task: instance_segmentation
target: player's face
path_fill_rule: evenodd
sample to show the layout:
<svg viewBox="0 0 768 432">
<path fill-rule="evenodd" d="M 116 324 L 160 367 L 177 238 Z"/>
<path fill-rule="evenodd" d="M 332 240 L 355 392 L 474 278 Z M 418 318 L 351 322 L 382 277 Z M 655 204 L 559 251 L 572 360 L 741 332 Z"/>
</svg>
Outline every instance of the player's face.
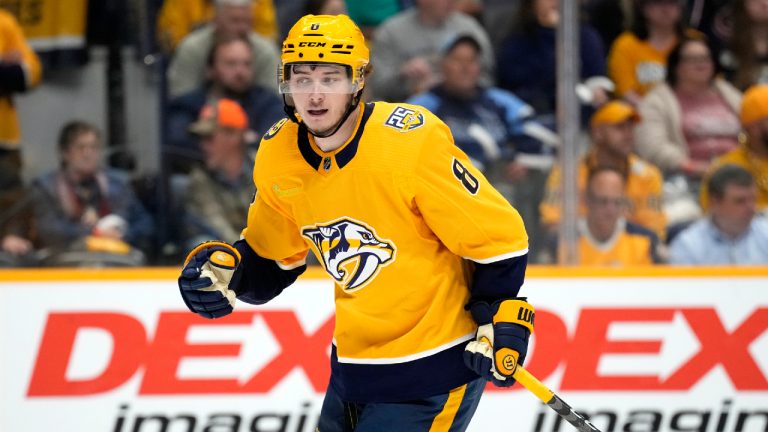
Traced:
<svg viewBox="0 0 768 432">
<path fill-rule="evenodd" d="M 714 219 L 716 224 L 724 231 L 732 235 L 739 235 L 745 232 L 756 213 L 756 205 L 757 193 L 755 185 L 745 186 L 730 184 L 725 187 L 723 198 L 711 197 L 711 201 L 710 210 Z"/>
<path fill-rule="evenodd" d="M 89 131 L 81 134 L 74 138 L 67 149 L 63 153 L 63 158 L 68 170 L 78 176 L 86 177 L 94 175 L 99 169 L 101 165 L 102 151 L 102 145 L 99 138 L 96 133 Z"/>
<path fill-rule="evenodd" d="M 344 66 L 331 64 L 323 65 L 295 65 L 291 67 L 290 77 L 287 84 L 289 92 L 293 99 L 297 113 L 308 128 L 320 134 L 332 130 L 342 118 L 352 97 L 353 86 Z"/>
<path fill-rule="evenodd" d="M 230 43 L 218 47 L 216 51 L 215 56 L 210 72 L 212 80 L 226 91 L 236 94 L 241 94 L 246 92 L 251 86 L 253 82 L 252 57 L 252 53 L 250 47 L 243 41 L 235 40 Z"/>
<path fill-rule="evenodd" d="M 476 89 L 481 71 L 479 55 L 475 47 L 468 43 L 461 43 L 448 53 L 443 60 L 443 73 L 444 85 L 451 91 L 459 93 L 465 93 L 470 92 Z"/>
<path fill-rule="evenodd" d="M 629 119 L 616 124 L 605 124 L 597 125 L 595 129 L 595 137 L 596 145 L 600 146 L 601 150 L 606 151 L 616 157 L 628 157 L 633 150 L 634 146 L 634 135 L 633 135 L 635 124 L 633 120 Z"/>
</svg>

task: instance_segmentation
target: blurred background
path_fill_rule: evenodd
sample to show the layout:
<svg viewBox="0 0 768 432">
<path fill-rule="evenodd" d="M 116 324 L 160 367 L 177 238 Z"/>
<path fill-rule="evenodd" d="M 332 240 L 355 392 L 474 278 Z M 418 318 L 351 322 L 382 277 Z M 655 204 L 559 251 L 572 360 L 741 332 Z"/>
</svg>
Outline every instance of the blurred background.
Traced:
<svg viewBox="0 0 768 432">
<path fill-rule="evenodd" d="M 768 82 L 768 0 L 584 0 L 566 7 L 556 0 L 47 0 L 0 0 L 0 267 L 177 265 L 188 248 L 203 239 L 235 240 L 243 226 L 253 187 L 249 174 L 260 137 L 284 115 L 276 84 L 279 44 L 295 20 L 305 13 L 349 14 L 368 36 L 374 70 L 366 86 L 366 99 L 420 104 L 438 114 L 451 128 L 455 142 L 523 215 L 531 241 L 531 263 L 562 263 L 616 267 L 659 264 L 768 264 L 768 119 L 768 92 L 760 84 Z M 231 112 L 220 106 L 224 99 L 238 103 Z M 732 168 L 709 181 L 724 164 Z"/>
</svg>

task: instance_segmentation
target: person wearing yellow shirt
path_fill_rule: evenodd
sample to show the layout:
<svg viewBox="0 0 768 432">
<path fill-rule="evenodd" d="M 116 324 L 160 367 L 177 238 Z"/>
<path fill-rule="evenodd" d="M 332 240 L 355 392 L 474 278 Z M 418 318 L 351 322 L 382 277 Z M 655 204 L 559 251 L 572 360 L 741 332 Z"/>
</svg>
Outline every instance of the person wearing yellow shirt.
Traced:
<svg viewBox="0 0 768 432">
<path fill-rule="evenodd" d="M 17 113 L 13 101 L 13 94 L 27 91 L 37 85 L 41 78 L 41 65 L 39 59 L 27 42 L 20 26 L 15 17 L 4 9 L 0 9 L 0 194 L 21 187 L 21 132 Z"/>
<path fill-rule="evenodd" d="M 709 175 L 722 165 L 733 164 L 740 166 L 748 171 L 755 180 L 757 191 L 757 207 L 758 211 L 768 215 L 768 84 L 754 85 L 746 91 L 742 100 L 740 118 L 742 125 L 743 133 L 740 137 L 740 143 L 738 147 L 725 154 L 714 162 Z M 707 189 L 702 187 L 700 196 L 703 209 L 708 208 L 709 200 Z"/>
<path fill-rule="evenodd" d="M 218 0 L 165 0 L 159 12 L 157 23 L 157 34 L 161 46 L 171 53 L 186 35 L 213 19 Z M 244 0 L 239 3 L 248 4 L 253 3 L 253 13 L 252 30 L 264 37 L 271 40 L 276 40 L 278 31 L 276 13 L 273 0 L 257 0 L 253 2 L 249 0 Z"/>
<path fill-rule="evenodd" d="M 634 20 L 631 28 L 619 35 L 610 48 L 608 59 L 608 76 L 614 82 L 616 95 L 623 98 L 633 104 L 637 104 L 645 93 L 658 83 L 664 81 L 667 55 L 685 32 L 682 22 L 683 6 L 681 0 L 636 0 L 634 11 Z"/>
<path fill-rule="evenodd" d="M 178 282 L 181 296 L 189 310 L 209 319 L 232 314 L 237 300 L 263 305 L 281 293 L 306 269 L 307 254 L 312 252 L 334 282 L 336 309 L 334 335 L 330 350 L 331 375 L 316 429 L 323 431 L 367 431 L 466 430 L 488 381 L 506 388 L 515 382 L 513 374 L 525 357 L 535 311 L 525 299 L 518 297 L 527 265 L 528 239 L 521 216 L 487 180 L 453 141 L 449 127 L 425 108 L 405 103 L 361 102 L 371 57 L 361 30 L 345 15 L 306 15 L 292 27 L 283 45 L 278 79 L 286 114 L 263 138 L 258 150 L 253 176 L 257 192 L 250 205 L 247 224 L 237 242 L 208 241 L 189 252 Z"/>
<path fill-rule="evenodd" d="M 661 207 L 663 179 L 658 168 L 633 153 L 634 143 L 633 133 L 635 126 L 641 119 L 635 109 L 624 101 L 611 101 L 601 107 L 590 119 L 590 128 L 593 145 L 591 149 L 580 161 L 577 174 L 578 188 L 582 197 L 580 201 L 580 214 L 584 215 L 586 211 L 586 204 L 583 196 L 589 171 L 601 167 L 611 167 L 622 173 L 626 182 L 626 192 L 628 203 L 626 216 L 628 220 L 651 230 L 660 238 L 665 238 L 666 218 Z M 545 196 L 540 206 L 541 221 L 554 232 L 561 217 L 561 171 L 556 165 L 551 172 L 547 182 Z"/>
<path fill-rule="evenodd" d="M 627 221 L 623 216 L 623 208 L 626 204 L 625 183 L 623 173 L 612 168 L 600 167 L 591 171 L 587 180 L 585 195 L 587 209 L 585 217 L 577 222 L 578 238 L 579 264 L 585 266 L 604 266 L 617 267 L 650 265 L 661 262 L 658 237 L 645 228 Z"/>
</svg>

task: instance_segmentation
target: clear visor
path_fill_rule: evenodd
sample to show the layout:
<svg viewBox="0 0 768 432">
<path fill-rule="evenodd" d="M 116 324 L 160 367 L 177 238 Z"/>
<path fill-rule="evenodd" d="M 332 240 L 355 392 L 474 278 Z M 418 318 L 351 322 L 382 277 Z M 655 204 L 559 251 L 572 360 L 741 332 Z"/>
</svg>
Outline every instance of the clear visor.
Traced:
<svg viewBox="0 0 768 432">
<path fill-rule="evenodd" d="M 349 75 L 348 68 L 342 65 L 318 63 L 302 63 L 300 64 L 292 64 L 285 66 L 279 85 L 279 90 L 281 94 L 310 94 L 319 93 L 352 94 L 356 93 L 361 87 L 360 82 L 353 82 Z"/>
</svg>

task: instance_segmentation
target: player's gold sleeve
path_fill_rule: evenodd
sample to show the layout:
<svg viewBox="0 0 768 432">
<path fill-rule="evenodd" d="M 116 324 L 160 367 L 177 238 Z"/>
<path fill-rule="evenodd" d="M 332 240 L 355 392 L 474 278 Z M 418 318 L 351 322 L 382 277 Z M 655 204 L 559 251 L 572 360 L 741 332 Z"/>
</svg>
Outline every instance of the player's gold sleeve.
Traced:
<svg viewBox="0 0 768 432">
<path fill-rule="evenodd" d="M 441 122 L 431 130 L 421 151 L 413 182 L 415 203 L 425 222 L 447 248 L 456 255 L 479 262 L 491 262 L 526 254 L 528 247 L 528 239 L 521 216 L 471 163 L 468 158 L 454 143 L 447 126 Z"/>
<path fill-rule="evenodd" d="M 247 225 L 241 234 L 247 243 L 259 256 L 276 261 L 282 267 L 288 269 L 304 264 L 308 251 L 308 247 L 302 238 L 294 221 L 287 215 L 279 211 L 267 202 L 270 198 L 267 193 L 259 191 L 255 196 L 249 208 Z"/>
</svg>

